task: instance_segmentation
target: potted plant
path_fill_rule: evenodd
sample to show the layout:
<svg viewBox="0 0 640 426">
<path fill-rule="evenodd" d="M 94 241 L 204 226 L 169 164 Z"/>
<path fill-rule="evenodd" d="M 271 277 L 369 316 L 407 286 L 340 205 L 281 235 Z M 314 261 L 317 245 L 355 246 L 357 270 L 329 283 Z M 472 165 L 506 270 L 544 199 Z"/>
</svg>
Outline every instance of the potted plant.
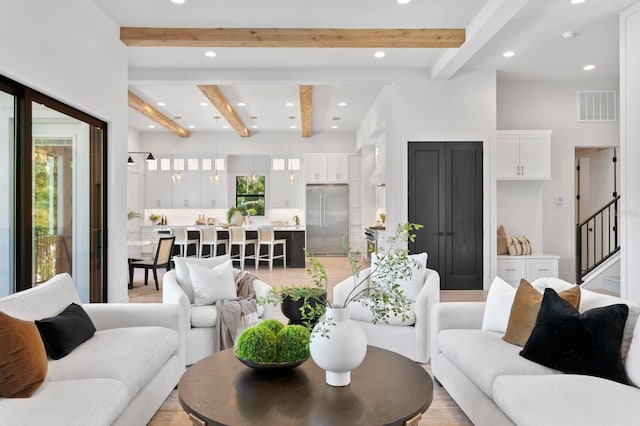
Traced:
<svg viewBox="0 0 640 426">
<path fill-rule="evenodd" d="M 132 210 L 128 210 L 128 220 L 134 219 L 136 218 L 140 218 L 142 215 L 139 213 Z"/>
<path fill-rule="evenodd" d="M 227 222 L 232 224 L 238 226 L 242 225 L 244 221 L 244 217 L 247 213 L 247 209 L 243 206 L 233 206 L 228 209 L 227 214 Z"/>
<path fill-rule="evenodd" d="M 157 224 L 161 217 L 157 214 L 151 214 L 149 217 L 149 218 L 152 223 L 153 224 Z"/>
</svg>

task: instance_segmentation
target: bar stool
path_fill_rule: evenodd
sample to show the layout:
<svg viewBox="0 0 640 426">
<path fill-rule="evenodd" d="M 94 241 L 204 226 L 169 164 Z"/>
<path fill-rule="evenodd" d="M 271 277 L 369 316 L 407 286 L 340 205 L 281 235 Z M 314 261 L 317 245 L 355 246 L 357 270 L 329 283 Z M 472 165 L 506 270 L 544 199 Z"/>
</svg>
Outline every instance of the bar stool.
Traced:
<svg viewBox="0 0 640 426">
<path fill-rule="evenodd" d="M 257 257 L 258 243 L 258 239 L 247 239 L 245 229 L 241 227 L 229 227 L 230 243 L 230 255 L 232 262 L 240 262 L 240 269 L 243 271 L 245 260 L 253 259 L 257 270 L 258 264 Z M 253 254 L 247 255 L 246 252 L 246 248 L 249 244 L 253 246 Z M 231 254 L 233 250 L 233 246 L 238 246 L 238 254 L 236 255 Z"/>
<path fill-rule="evenodd" d="M 200 235 L 199 250 L 198 257 L 203 258 L 203 250 L 204 246 L 209 246 L 210 250 L 210 257 L 214 257 L 217 256 L 217 246 L 224 243 L 225 249 L 225 253 L 229 254 L 229 239 L 218 239 L 218 233 L 217 229 L 214 225 L 213 227 L 201 228 L 199 231 Z"/>
<path fill-rule="evenodd" d="M 268 262 L 270 270 L 272 270 L 274 259 L 283 259 L 283 265 L 286 270 L 286 239 L 275 239 L 275 234 L 272 226 L 259 227 L 258 234 L 259 243 L 258 250 L 258 262 Z M 278 245 L 282 245 L 282 254 L 278 255 L 275 255 L 275 250 Z M 262 247 L 267 246 L 267 252 L 262 255 Z"/>
<path fill-rule="evenodd" d="M 188 239 L 188 232 L 186 228 L 171 228 L 172 235 L 176 236 L 174 244 L 175 245 L 180 247 L 180 256 L 184 257 L 188 257 L 188 249 L 190 245 L 195 245 L 196 251 L 196 256 L 198 249 L 198 239 Z"/>
</svg>

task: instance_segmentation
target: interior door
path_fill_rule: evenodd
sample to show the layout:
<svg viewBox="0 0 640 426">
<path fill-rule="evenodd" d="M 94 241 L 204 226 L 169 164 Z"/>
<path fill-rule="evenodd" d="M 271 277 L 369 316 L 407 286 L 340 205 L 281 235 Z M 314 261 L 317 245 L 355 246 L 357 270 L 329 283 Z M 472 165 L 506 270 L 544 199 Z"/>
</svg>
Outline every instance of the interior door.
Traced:
<svg viewBox="0 0 640 426">
<path fill-rule="evenodd" d="M 409 150 L 409 222 L 422 223 L 424 227 L 417 235 L 416 241 L 408 247 L 412 253 L 427 252 L 429 256 L 428 267 L 437 270 L 441 276 L 441 289 L 482 289 L 482 202 L 482 142 L 410 142 Z"/>
</svg>

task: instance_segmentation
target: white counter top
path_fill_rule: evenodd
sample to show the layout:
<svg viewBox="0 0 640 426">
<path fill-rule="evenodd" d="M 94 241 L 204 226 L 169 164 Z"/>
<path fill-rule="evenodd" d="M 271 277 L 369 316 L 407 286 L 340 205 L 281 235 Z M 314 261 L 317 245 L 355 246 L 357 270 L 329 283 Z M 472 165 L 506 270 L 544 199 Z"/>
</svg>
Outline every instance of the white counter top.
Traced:
<svg viewBox="0 0 640 426">
<path fill-rule="evenodd" d="M 198 230 L 204 228 L 210 228 L 214 226 L 220 230 L 224 230 L 228 228 L 218 225 L 158 225 L 156 226 L 143 226 L 143 228 L 150 228 L 156 231 L 163 230 L 169 230 L 172 228 L 185 228 L 188 230 Z M 306 231 L 306 227 L 302 225 L 297 226 L 292 225 L 288 226 L 273 226 L 274 231 Z M 248 225 L 243 228 L 250 231 L 257 231 L 260 225 Z"/>
</svg>

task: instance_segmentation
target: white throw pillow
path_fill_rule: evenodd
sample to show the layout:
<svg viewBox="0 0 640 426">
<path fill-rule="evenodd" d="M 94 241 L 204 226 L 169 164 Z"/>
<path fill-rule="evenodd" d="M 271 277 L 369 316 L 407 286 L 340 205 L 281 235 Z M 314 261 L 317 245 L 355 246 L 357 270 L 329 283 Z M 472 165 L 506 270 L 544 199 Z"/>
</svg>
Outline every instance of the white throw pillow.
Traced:
<svg viewBox="0 0 640 426">
<path fill-rule="evenodd" d="M 516 289 L 500 278 L 496 276 L 491 285 L 487 297 L 481 330 L 497 331 L 502 333 L 506 332 L 507 327 L 512 305 L 516 294 Z"/>
<path fill-rule="evenodd" d="M 428 258 L 427 252 L 417 254 L 409 255 L 409 259 L 416 261 L 418 265 L 412 264 L 412 275 L 401 280 L 398 283 L 404 294 L 406 299 L 415 302 L 424 284 L 426 271 L 425 271 Z M 374 271 L 378 264 L 378 259 L 375 253 L 372 253 L 371 258 L 371 270 Z M 371 278 L 375 283 L 375 276 Z"/>
<path fill-rule="evenodd" d="M 229 255 L 225 255 L 209 258 L 189 258 L 177 256 L 173 258 L 176 274 L 176 280 L 183 290 L 189 299 L 190 303 L 194 304 L 194 293 L 188 265 L 193 264 L 205 267 L 210 269 L 222 264 L 230 259 Z"/>
<path fill-rule="evenodd" d="M 637 321 L 633 334 L 633 338 L 630 345 L 625 362 L 625 369 L 629 379 L 636 387 L 640 387 L 640 321 Z"/>
<path fill-rule="evenodd" d="M 214 303 L 218 300 L 229 300 L 237 298 L 237 288 L 233 276 L 232 262 L 230 260 L 211 269 L 195 264 L 188 264 L 192 284 L 194 293 L 194 305 L 210 305 Z"/>
</svg>

